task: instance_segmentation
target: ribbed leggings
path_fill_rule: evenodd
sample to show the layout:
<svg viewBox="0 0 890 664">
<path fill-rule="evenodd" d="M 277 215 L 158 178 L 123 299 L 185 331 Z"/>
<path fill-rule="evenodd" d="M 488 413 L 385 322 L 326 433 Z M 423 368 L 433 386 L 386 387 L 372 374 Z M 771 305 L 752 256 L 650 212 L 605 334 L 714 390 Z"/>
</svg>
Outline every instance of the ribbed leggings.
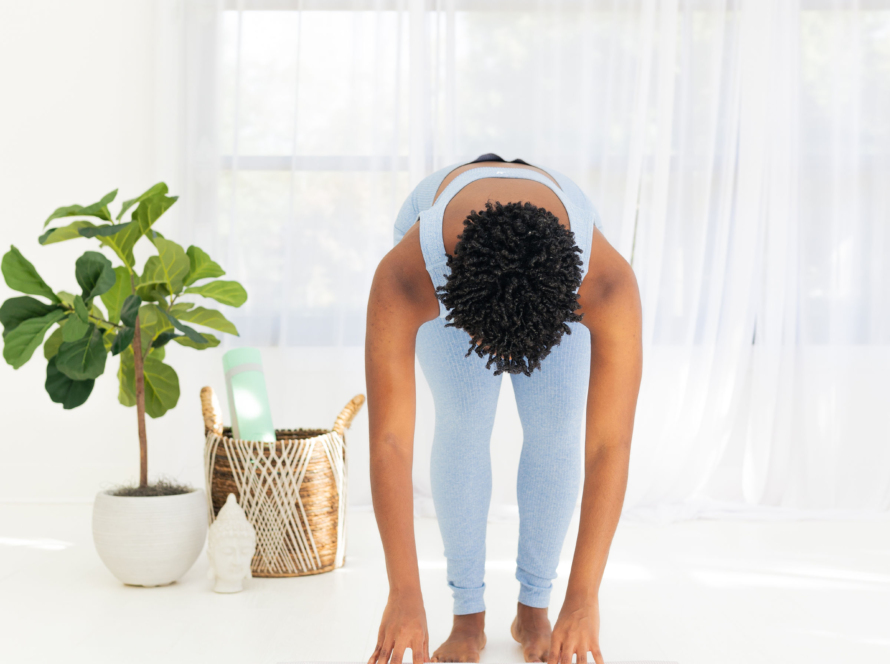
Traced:
<svg viewBox="0 0 890 664">
<path fill-rule="evenodd" d="M 417 337 L 416 352 L 425 377 L 433 393 L 435 408 L 435 429 L 431 457 L 431 482 L 433 499 L 447 559 L 447 581 L 453 593 L 455 616 L 486 610 L 483 595 L 485 587 L 486 527 L 492 488 L 490 441 L 502 375 L 496 376 L 475 353 L 465 357 L 470 337 L 462 330 L 445 327 L 446 320 L 438 318 L 421 326 Z M 517 482 L 520 529 L 515 578 L 520 582 L 519 602 L 530 607 L 547 608 L 560 554 L 582 482 L 582 420 L 586 400 L 590 363 L 590 335 L 581 323 L 568 323 L 573 333 L 565 336 L 531 376 L 511 375 L 523 432 Z"/>
</svg>

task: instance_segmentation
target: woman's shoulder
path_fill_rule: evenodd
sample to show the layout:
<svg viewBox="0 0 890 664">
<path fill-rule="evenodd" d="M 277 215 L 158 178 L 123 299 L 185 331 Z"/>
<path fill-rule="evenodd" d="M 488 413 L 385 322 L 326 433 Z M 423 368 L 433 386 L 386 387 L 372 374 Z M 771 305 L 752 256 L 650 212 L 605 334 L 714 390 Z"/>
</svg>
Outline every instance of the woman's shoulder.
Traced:
<svg viewBox="0 0 890 664">
<path fill-rule="evenodd" d="M 623 312 L 630 314 L 639 311 L 641 302 L 638 285 L 632 265 L 612 246 L 601 232 L 595 229 L 591 249 L 590 266 L 579 290 L 579 303 L 584 314 L 586 327 L 609 325 L 617 322 L 624 317 Z"/>
<path fill-rule="evenodd" d="M 404 236 L 381 260 L 375 273 L 374 282 L 380 296 L 379 300 L 386 306 L 405 306 L 425 317 L 424 321 L 434 319 L 439 313 L 439 305 L 435 290 L 426 269 L 421 247 L 418 227 L 415 223 L 407 231 Z"/>
</svg>

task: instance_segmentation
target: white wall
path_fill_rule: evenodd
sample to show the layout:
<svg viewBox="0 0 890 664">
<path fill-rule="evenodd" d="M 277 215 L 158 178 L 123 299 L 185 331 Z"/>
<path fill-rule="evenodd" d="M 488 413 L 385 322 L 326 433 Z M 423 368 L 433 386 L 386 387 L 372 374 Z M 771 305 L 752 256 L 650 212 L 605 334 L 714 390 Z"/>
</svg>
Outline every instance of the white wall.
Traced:
<svg viewBox="0 0 890 664">
<path fill-rule="evenodd" d="M 40 0 L 24 3 L 3 3 L 0 13 L 0 88 L 4 91 L 0 114 L 0 197 L 4 202 L 0 228 L 0 252 L 15 244 L 55 289 L 76 290 L 72 263 L 84 250 L 95 249 L 95 242 L 75 241 L 42 247 L 36 242 L 44 219 L 56 206 L 93 201 L 118 186 L 124 196 L 143 190 L 163 175 L 155 170 L 152 145 L 153 41 L 153 3 L 149 0 L 98 0 L 75 2 Z M 0 500 L 88 500 L 102 484 L 138 477 L 138 448 L 135 435 L 135 412 L 116 403 L 115 358 L 85 406 L 68 412 L 51 402 L 43 387 L 46 364 L 39 349 L 31 361 L 17 372 L 4 362 L 0 366 L 0 401 L 5 432 L 0 470 Z M 198 444 L 188 444 L 189 454 L 180 454 L 189 439 L 200 440 L 200 425 L 182 408 L 165 421 L 149 423 L 152 459 L 157 470 L 191 462 Z M 2 299 L 14 294 L 4 284 L 0 288 Z M 190 390 L 193 384 L 186 376 L 182 387 Z M 173 352 L 172 361 L 179 368 L 179 353 Z"/>
<path fill-rule="evenodd" d="M 43 247 L 37 243 L 43 221 L 56 206 L 92 202 L 118 186 L 121 199 L 137 194 L 155 182 L 164 179 L 176 194 L 175 174 L 160 168 L 158 155 L 166 151 L 154 142 L 166 120 L 157 116 L 156 91 L 155 3 L 150 0 L 35 1 L 0 5 L 0 165 L 0 253 L 15 244 L 55 289 L 77 290 L 72 267 L 77 256 L 97 243 L 77 240 Z M 0 501 L 89 501 L 101 487 L 138 478 L 138 448 L 135 411 L 117 403 L 117 358 L 109 358 L 107 368 L 86 405 L 67 412 L 51 401 L 43 388 L 46 364 L 39 349 L 30 362 L 17 371 L 0 362 L 0 411 L 4 433 L 0 447 Z M 359 348 L 336 354 L 344 369 L 334 373 L 317 359 L 325 355 L 310 349 L 282 352 L 267 348 L 264 352 L 274 415 L 280 426 L 329 427 L 344 403 L 363 388 L 363 368 Z M 222 393 L 221 348 L 200 353 L 171 344 L 166 357 L 180 376 L 181 395 L 178 407 L 159 420 L 148 420 L 150 474 L 164 473 L 201 486 L 203 437 L 198 390 L 207 383 Z M 361 414 L 349 436 L 352 503 L 370 503 L 367 475 L 367 417 Z M 176 239 L 175 214 L 159 222 L 165 233 Z M 0 301 L 17 294 L 0 284 Z"/>
</svg>

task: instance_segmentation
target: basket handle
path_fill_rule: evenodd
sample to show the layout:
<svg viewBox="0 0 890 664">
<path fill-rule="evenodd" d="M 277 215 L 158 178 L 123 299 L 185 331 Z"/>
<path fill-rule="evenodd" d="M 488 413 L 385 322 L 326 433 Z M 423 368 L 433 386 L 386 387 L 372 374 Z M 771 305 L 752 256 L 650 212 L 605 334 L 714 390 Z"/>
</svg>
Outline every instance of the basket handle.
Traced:
<svg viewBox="0 0 890 664">
<path fill-rule="evenodd" d="M 212 431 L 221 436 L 223 432 L 222 416 L 219 402 L 213 390 L 210 386 L 206 386 L 201 389 L 200 393 L 203 419 L 204 419 L 205 433 Z"/>
<path fill-rule="evenodd" d="M 345 406 L 336 419 L 334 424 L 332 430 L 342 436 L 344 435 L 345 429 L 349 428 L 354 418 L 361 408 L 365 401 L 365 396 L 362 394 L 358 394 L 349 402 Z"/>
</svg>

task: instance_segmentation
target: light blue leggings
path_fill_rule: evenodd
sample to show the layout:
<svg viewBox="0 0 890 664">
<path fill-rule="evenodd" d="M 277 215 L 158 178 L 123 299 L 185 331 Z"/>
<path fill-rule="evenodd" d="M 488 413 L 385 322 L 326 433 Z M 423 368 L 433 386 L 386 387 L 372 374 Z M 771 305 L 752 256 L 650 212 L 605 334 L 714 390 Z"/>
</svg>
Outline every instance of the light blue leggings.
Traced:
<svg viewBox="0 0 890 664">
<path fill-rule="evenodd" d="M 446 320 L 439 318 L 422 325 L 418 333 L 416 351 L 435 403 L 435 429 L 430 462 L 432 494 L 447 559 L 447 579 L 454 598 L 454 615 L 484 612 L 484 577 L 486 525 L 491 495 L 492 477 L 489 444 L 503 374 L 496 376 L 475 353 L 465 359 L 470 337 L 462 330 L 444 327 Z M 520 524 L 516 577 L 521 584 L 518 601 L 530 607 L 547 607 L 561 551 L 581 483 L 582 454 L 581 435 L 590 364 L 589 332 L 581 323 L 569 323 L 573 334 L 565 336 L 531 376 L 510 374 L 524 434 L 516 484 Z"/>
<path fill-rule="evenodd" d="M 420 326 L 415 348 L 424 376 L 430 386 L 435 403 L 435 428 L 431 457 L 432 494 L 447 560 L 447 582 L 453 593 L 455 616 L 485 611 L 484 594 L 485 539 L 492 484 L 490 442 L 502 376 L 496 376 L 475 353 L 465 358 L 470 338 L 464 330 L 444 326 L 447 321 L 441 317 Z M 519 602 L 530 607 L 547 608 L 560 554 L 581 485 L 583 416 L 590 368 L 590 335 L 582 323 L 569 323 L 571 330 L 531 376 L 511 375 L 523 432 L 517 487 L 520 527 L 516 575 L 520 583 Z M 421 182 L 402 207 L 396 225 L 394 240 L 398 241 L 415 219 L 418 212 L 429 207 L 438 185 L 458 163 L 431 175 Z M 566 191 L 575 185 L 561 176 L 560 186 Z"/>
</svg>

